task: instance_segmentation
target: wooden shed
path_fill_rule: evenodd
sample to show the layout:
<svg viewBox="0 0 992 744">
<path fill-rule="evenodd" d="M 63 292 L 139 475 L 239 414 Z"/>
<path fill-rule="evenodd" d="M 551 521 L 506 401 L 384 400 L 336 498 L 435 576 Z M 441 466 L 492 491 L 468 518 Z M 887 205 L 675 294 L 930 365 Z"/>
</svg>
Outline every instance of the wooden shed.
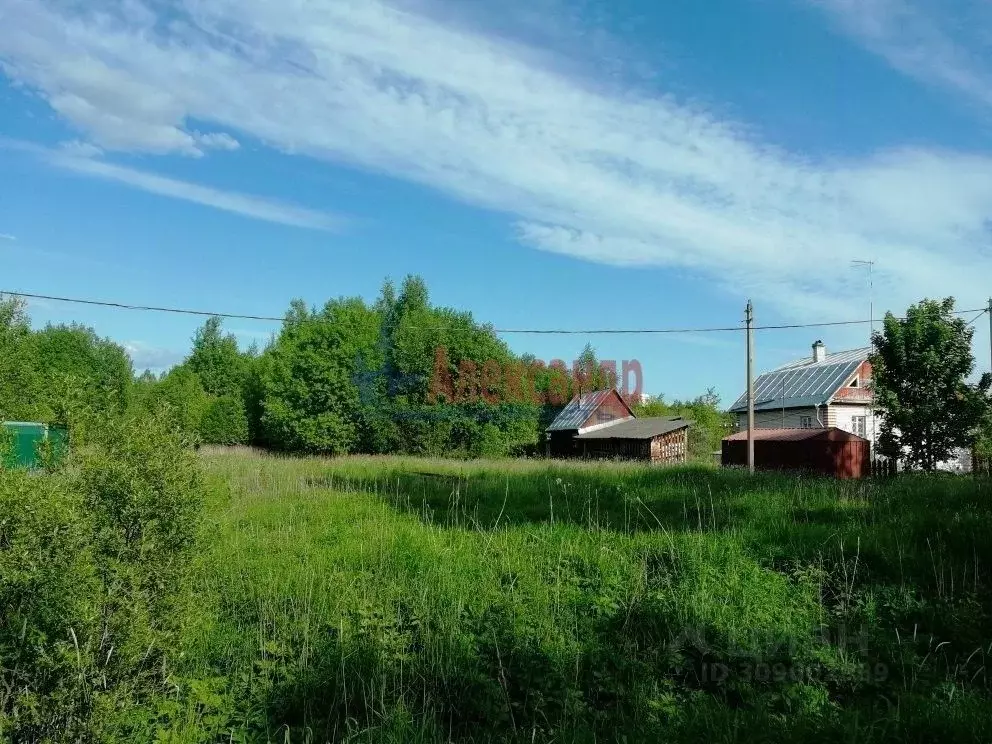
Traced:
<svg viewBox="0 0 992 744">
<path fill-rule="evenodd" d="M 863 478 L 871 474 L 870 442 L 866 439 L 835 427 L 824 428 L 768 429 L 755 429 L 753 433 L 756 468 L 768 470 L 786 470 L 816 473 L 838 478 Z M 747 431 L 742 431 L 722 439 L 722 466 L 747 466 Z"/>
<path fill-rule="evenodd" d="M 575 439 L 580 456 L 601 459 L 635 459 L 664 464 L 679 464 L 687 462 L 688 448 L 688 433 L 691 422 L 682 418 L 651 417 L 647 418 L 637 418 L 592 431 L 578 434 Z"/>
<path fill-rule="evenodd" d="M 547 454 L 553 457 L 581 457 L 603 459 L 630 459 L 669 464 L 686 462 L 688 450 L 688 430 L 693 422 L 679 417 L 659 417 L 637 418 L 615 389 L 577 394 L 558 415 L 546 432 Z"/>
</svg>

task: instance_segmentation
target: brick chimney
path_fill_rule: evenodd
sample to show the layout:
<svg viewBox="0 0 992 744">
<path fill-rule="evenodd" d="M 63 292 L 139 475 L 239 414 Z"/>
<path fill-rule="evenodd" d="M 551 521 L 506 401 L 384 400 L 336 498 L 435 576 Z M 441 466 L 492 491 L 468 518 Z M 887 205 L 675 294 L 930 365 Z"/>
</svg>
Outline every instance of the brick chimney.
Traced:
<svg viewBox="0 0 992 744">
<path fill-rule="evenodd" d="M 817 340 L 812 346 L 812 359 L 814 363 L 816 363 L 824 361 L 826 356 L 826 348 L 821 340 Z"/>
</svg>

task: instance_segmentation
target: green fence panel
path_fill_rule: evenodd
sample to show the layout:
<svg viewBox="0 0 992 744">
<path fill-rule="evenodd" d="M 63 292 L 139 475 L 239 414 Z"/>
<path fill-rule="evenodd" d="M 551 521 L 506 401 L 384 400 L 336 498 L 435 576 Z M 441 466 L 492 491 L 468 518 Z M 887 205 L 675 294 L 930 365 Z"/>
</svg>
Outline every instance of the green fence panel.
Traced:
<svg viewBox="0 0 992 744">
<path fill-rule="evenodd" d="M 4 440 L 8 440 L 12 446 L 4 452 L 3 466 L 14 468 L 36 468 L 42 466 L 41 457 L 44 447 L 50 447 L 53 458 L 57 463 L 67 455 L 69 441 L 66 427 L 36 422 L 3 422 Z"/>
</svg>

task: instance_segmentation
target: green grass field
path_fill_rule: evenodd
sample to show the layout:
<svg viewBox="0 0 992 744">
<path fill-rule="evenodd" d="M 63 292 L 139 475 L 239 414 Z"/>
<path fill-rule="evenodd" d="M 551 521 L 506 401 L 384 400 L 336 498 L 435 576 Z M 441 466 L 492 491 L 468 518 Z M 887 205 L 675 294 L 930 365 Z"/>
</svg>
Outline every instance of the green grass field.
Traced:
<svg viewBox="0 0 992 744">
<path fill-rule="evenodd" d="M 298 459 L 218 452 L 203 454 L 214 492 L 207 549 L 198 559 L 195 620 L 185 630 L 176 676 L 178 689 L 198 703 L 173 712 L 166 741 L 559 742 L 992 741 L 992 703 L 988 665 L 992 651 L 992 484 L 983 480 L 946 477 L 865 484 L 697 469 L 666 470 L 635 465 L 462 462 L 392 458 Z"/>
</svg>

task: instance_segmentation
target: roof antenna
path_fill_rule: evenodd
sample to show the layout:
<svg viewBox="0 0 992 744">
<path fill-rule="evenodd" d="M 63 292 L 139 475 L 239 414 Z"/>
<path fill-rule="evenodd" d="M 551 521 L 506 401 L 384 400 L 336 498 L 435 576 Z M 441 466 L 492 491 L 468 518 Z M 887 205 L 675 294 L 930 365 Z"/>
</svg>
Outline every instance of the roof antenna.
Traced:
<svg viewBox="0 0 992 744">
<path fill-rule="evenodd" d="M 869 345 L 870 347 L 874 333 L 873 300 L 873 267 L 875 264 L 875 260 L 852 260 L 852 265 L 867 268 L 869 311 L 870 332 Z"/>
</svg>

